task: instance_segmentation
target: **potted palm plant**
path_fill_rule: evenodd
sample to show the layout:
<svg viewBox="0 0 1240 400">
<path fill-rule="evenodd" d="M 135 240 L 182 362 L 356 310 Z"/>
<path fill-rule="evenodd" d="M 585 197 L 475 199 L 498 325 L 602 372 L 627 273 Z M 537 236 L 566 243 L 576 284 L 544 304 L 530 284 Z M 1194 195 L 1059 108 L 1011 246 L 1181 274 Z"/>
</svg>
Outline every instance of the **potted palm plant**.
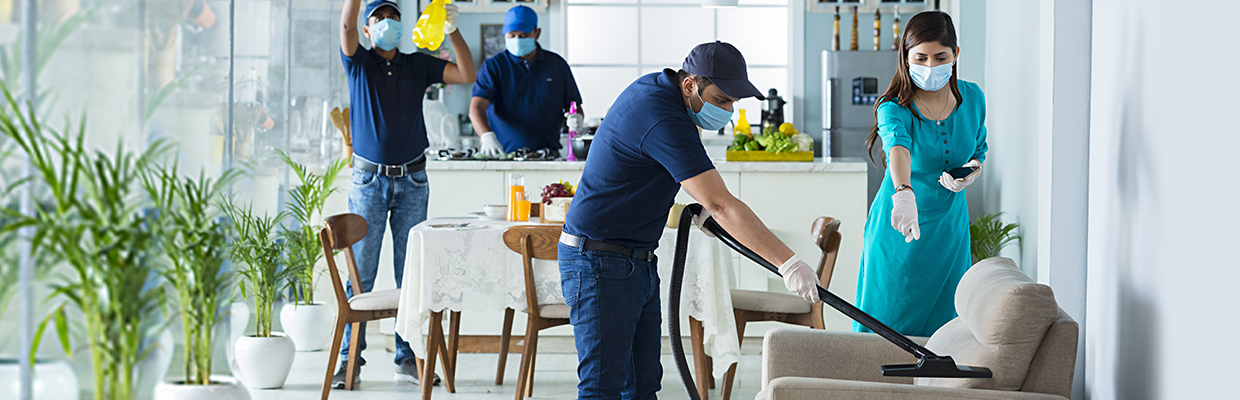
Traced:
<svg viewBox="0 0 1240 400">
<path fill-rule="evenodd" d="M 1004 223 L 999 219 L 1002 213 L 997 214 L 986 214 L 979 217 L 970 225 L 971 251 L 975 263 L 984 259 L 998 256 L 1003 247 L 1014 241 L 1020 240 L 1020 235 L 1012 232 L 1020 226 L 1015 223 Z"/>
<path fill-rule="evenodd" d="M 288 210 L 296 223 L 282 229 L 281 236 L 286 244 L 285 263 L 298 272 L 294 282 L 294 301 L 285 304 L 280 311 L 280 321 L 285 332 L 293 339 L 297 351 L 320 351 L 327 345 L 333 332 L 332 326 L 335 315 L 334 310 L 325 302 L 315 301 L 315 289 L 317 277 L 322 272 L 315 266 L 323 259 L 324 253 L 318 235 L 321 225 L 323 208 L 330 195 L 336 192 L 334 185 L 337 175 L 349 164 L 342 160 L 331 164 L 322 175 L 316 174 L 303 165 L 296 163 L 285 153 L 279 152 L 288 167 L 296 173 L 300 183 L 289 190 Z"/>
<path fill-rule="evenodd" d="M 61 133 L 42 125 L 36 118 L 19 113 L 17 103 L 6 89 L 7 107 L 0 107 L 0 133 L 14 141 L 35 171 L 35 177 L 24 182 L 30 193 L 42 195 L 45 202 L 31 215 L 7 211 L 13 222 L 3 228 L 7 231 L 32 227 L 31 253 L 52 253 L 68 267 L 68 273 L 52 286 L 52 312 L 40 326 L 40 332 L 53 321 L 66 353 L 72 354 L 66 315 L 69 311 L 80 312 L 93 375 L 93 392 L 96 399 L 134 399 L 138 385 L 137 368 L 152 350 L 148 344 L 161 328 L 158 318 L 163 302 L 157 268 L 161 250 L 151 219 L 140 212 L 145 204 L 135 188 L 140 175 L 166 147 L 159 141 L 140 154 L 119 147 L 112 154 L 86 149 L 83 121 L 75 131 L 69 126 Z"/>
<path fill-rule="evenodd" d="M 215 350 L 220 338 L 219 322 L 226 316 L 235 279 L 233 272 L 226 269 L 228 235 L 222 213 L 216 205 L 227 187 L 237 176 L 234 170 L 225 173 L 217 180 L 210 179 L 201 173 L 197 179 L 181 178 L 175 166 L 170 169 L 154 170 L 144 175 L 143 183 L 160 216 L 156 225 L 163 240 L 167 261 L 162 273 L 170 288 L 169 295 L 175 299 L 183 338 L 184 379 L 160 382 L 153 396 L 156 400 L 204 399 L 249 399 L 248 392 L 231 378 L 212 375 Z"/>
<path fill-rule="evenodd" d="M 294 356 L 295 346 L 292 340 L 284 334 L 272 331 L 274 303 L 281 298 L 282 292 L 290 286 L 300 271 L 281 265 L 285 244 L 278 236 L 278 225 L 287 217 L 286 213 L 258 216 L 254 214 L 252 206 L 243 209 L 228 197 L 220 205 L 230 221 L 231 244 L 229 253 L 233 262 L 239 266 L 238 273 L 241 279 L 237 287 L 244 296 L 253 300 L 256 319 L 256 334 L 240 337 L 234 345 L 236 364 L 241 379 L 247 386 L 263 389 L 282 387 L 290 371 Z"/>
</svg>

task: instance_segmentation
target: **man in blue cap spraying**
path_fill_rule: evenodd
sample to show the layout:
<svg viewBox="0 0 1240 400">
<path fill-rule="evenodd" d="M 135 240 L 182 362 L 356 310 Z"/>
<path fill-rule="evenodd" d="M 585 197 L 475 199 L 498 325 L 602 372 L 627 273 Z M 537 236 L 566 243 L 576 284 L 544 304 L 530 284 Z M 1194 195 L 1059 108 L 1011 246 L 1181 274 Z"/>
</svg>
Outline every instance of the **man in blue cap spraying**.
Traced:
<svg viewBox="0 0 1240 400">
<path fill-rule="evenodd" d="M 541 48 L 537 43 L 541 30 L 537 25 L 537 16 L 534 10 L 521 4 L 508 10 L 503 27 L 507 50 L 484 61 L 473 89 L 470 107 L 470 119 L 481 140 L 481 151 L 487 156 L 496 156 L 522 148 L 537 149 L 560 149 L 559 134 L 563 114 L 569 109 L 570 102 L 581 103 L 581 96 L 568 64 L 561 56 Z"/>
<path fill-rule="evenodd" d="M 707 210 L 694 223 L 711 216 L 727 231 L 772 264 L 779 265 L 786 287 L 810 302 L 817 302 L 817 278 L 813 270 L 770 232 L 748 206 L 730 194 L 703 147 L 697 127 L 714 132 L 730 121 L 734 103 L 745 97 L 764 98 L 747 77 L 746 64 L 740 52 L 730 44 L 717 41 L 696 46 L 686 58 L 680 71 L 668 69 L 639 78 L 620 94 L 597 131 L 560 240 L 558 251 L 563 293 L 569 306 L 579 360 L 579 399 L 654 399 L 663 375 L 660 363 L 661 313 L 658 268 L 654 254 L 675 195 L 682 187 Z"/>
<path fill-rule="evenodd" d="M 359 269 L 361 289 L 371 292 L 377 272 L 382 241 L 389 218 L 393 234 L 393 267 L 397 288 L 401 286 L 408 230 L 426 218 L 429 190 L 423 153 L 429 144 L 421 110 L 423 95 L 427 87 L 435 83 L 466 84 L 475 81 L 475 71 L 470 50 L 456 27 L 458 11 L 456 5 L 446 4 L 447 17 L 444 28 L 459 65 L 420 53 L 402 53 L 397 50 L 403 31 L 400 6 L 393 1 L 377 0 L 366 4 L 361 32 L 374 44 L 369 50 L 359 44 L 358 13 L 362 0 L 345 0 L 341 18 L 341 59 L 347 74 L 350 95 L 353 156 L 353 170 L 348 200 L 350 212 L 361 215 L 367 222 L 367 235 L 353 246 Z M 414 352 L 398 334 L 396 338 L 396 381 L 419 383 Z M 362 323 L 362 332 L 352 332 L 352 325 L 347 325 L 340 353 L 343 358 L 333 380 L 333 387 L 344 387 L 351 334 L 361 334 L 359 352 L 367 346 Z M 353 297 L 352 285 L 347 283 L 348 296 Z M 360 357 L 355 364 L 357 369 L 365 363 Z M 354 373 L 354 384 L 360 374 Z"/>
</svg>

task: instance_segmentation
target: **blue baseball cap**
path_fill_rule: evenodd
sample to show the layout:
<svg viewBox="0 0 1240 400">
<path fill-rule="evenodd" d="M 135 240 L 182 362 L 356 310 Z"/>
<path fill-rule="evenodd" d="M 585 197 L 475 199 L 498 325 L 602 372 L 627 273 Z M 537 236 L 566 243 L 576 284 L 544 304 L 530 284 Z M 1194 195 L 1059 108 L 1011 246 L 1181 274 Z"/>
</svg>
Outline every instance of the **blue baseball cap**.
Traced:
<svg viewBox="0 0 1240 400">
<path fill-rule="evenodd" d="M 396 12 L 398 17 L 401 14 L 400 9 L 398 4 L 392 1 L 388 0 L 376 0 L 367 4 L 364 15 L 367 26 L 369 24 L 369 20 L 373 13 L 380 8 L 385 6 L 389 6 L 393 8 Z"/>
<path fill-rule="evenodd" d="M 509 9 L 505 16 L 503 27 L 503 33 L 507 33 L 511 31 L 519 31 L 531 33 L 537 28 L 537 16 L 535 11 L 528 7 L 523 5 L 519 5 Z"/>
<path fill-rule="evenodd" d="M 741 53 L 731 44 L 719 41 L 697 45 L 691 51 L 682 64 L 682 69 L 691 74 L 706 77 L 725 94 L 731 97 L 740 98 L 755 97 L 759 100 L 766 100 L 760 91 L 747 78 L 747 65 Z"/>
</svg>

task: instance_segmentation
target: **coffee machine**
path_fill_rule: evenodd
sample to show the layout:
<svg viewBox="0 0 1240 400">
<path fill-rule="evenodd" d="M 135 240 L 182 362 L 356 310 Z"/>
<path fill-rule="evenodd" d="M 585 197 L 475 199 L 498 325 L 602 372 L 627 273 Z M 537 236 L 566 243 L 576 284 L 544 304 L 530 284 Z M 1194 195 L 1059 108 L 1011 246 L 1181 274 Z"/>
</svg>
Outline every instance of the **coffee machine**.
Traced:
<svg viewBox="0 0 1240 400">
<path fill-rule="evenodd" d="M 770 88 L 767 95 L 761 111 L 761 123 L 764 128 L 770 126 L 778 128 L 785 121 L 783 107 L 787 103 L 778 94 L 776 88 Z"/>
</svg>

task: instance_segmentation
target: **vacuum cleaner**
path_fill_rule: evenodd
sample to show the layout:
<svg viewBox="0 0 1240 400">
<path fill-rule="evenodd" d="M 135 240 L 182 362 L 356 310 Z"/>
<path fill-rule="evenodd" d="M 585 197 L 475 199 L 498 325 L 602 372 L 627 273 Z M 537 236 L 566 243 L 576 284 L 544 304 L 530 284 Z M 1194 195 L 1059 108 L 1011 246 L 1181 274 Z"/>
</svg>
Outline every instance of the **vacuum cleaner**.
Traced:
<svg viewBox="0 0 1240 400">
<path fill-rule="evenodd" d="M 881 369 L 882 376 L 945 378 L 992 378 L 992 372 L 988 368 L 957 365 L 951 356 L 937 355 L 818 285 L 818 295 L 822 301 L 919 359 L 916 364 L 885 365 Z M 692 219 L 702 213 L 703 207 L 699 204 L 690 204 L 683 209 L 679 222 L 669 294 L 668 311 L 670 321 L 669 330 L 674 358 L 684 385 L 691 399 L 701 400 L 690 372 L 681 340 L 680 327 L 680 296 L 689 235 L 689 230 L 693 225 Z M 703 222 L 703 227 L 728 246 L 779 276 L 778 267 L 767 261 L 740 243 L 721 227 L 711 216 Z"/>
</svg>

